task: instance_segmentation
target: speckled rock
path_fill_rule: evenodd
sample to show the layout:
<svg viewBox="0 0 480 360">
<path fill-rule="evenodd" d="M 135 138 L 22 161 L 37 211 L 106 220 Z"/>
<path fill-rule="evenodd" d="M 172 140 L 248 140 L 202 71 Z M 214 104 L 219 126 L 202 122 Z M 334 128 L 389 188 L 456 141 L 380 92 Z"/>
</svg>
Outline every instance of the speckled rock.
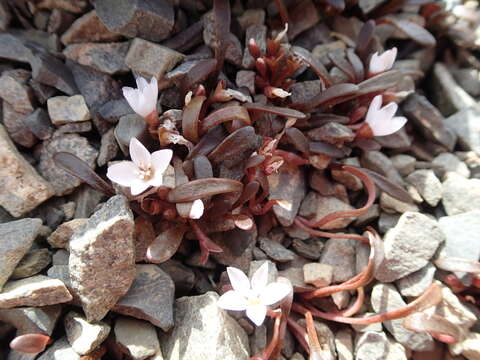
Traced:
<svg viewBox="0 0 480 360">
<path fill-rule="evenodd" d="M 110 327 L 107 323 L 103 322 L 90 323 L 80 314 L 71 310 L 64 318 L 64 323 L 66 334 L 68 341 L 77 354 L 84 355 L 89 353 L 92 351 L 106 339 L 110 331 Z"/>
<path fill-rule="evenodd" d="M 355 270 L 355 265 L 356 261 L 355 256 L 355 241 L 348 239 L 329 239 L 325 244 L 324 249 L 320 258 L 319 263 L 333 266 L 333 283 L 339 283 L 348 280 L 356 275 Z"/>
<path fill-rule="evenodd" d="M 442 185 L 439 179 L 434 174 L 433 170 L 421 169 L 413 172 L 407 176 L 406 180 L 416 188 L 422 197 L 429 205 L 434 207 L 438 204 L 442 197 Z"/>
<path fill-rule="evenodd" d="M 450 216 L 476 210 L 480 210 L 480 179 L 468 179 L 456 173 L 450 172 L 446 175 L 445 181 L 443 183 L 443 194 L 442 203 L 446 212 Z"/>
<path fill-rule="evenodd" d="M 39 249 L 33 249 L 28 252 L 20 261 L 11 275 L 11 279 L 21 279 L 29 277 L 37 274 L 44 269 L 50 264 L 51 260 L 51 255 L 49 250 L 45 248 L 41 248 Z"/>
<path fill-rule="evenodd" d="M 115 322 L 114 330 L 115 338 L 121 349 L 125 353 L 135 360 L 142 360 L 148 358 L 156 353 L 160 348 L 160 346 L 156 331 L 154 326 L 147 322 L 125 317 L 119 317 Z"/>
<path fill-rule="evenodd" d="M 324 196 L 320 195 L 314 191 L 310 191 L 302 202 L 299 213 L 300 215 L 316 221 L 335 211 L 352 210 L 352 206 L 344 202 L 333 196 Z M 321 229 L 328 230 L 345 228 L 347 226 L 354 220 L 354 217 L 350 218 L 337 219 L 329 222 L 321 226 Z"/>
<path fill-rule="evenodd" d="M 424 267 L 417 271 L 398 280 L 396 284 L 400 292 L 403 296 L 410 297 L 418 297 L 432 284 L 436 268 L 433 264 L 429 263 Z"/>
<path fill-rule="evenodd" d="M 68 249 L 69 245 L 69 241 L 75 230 L 80 226 L 84 224 L 88 220 L 85 218 L 77 218 L 61 224 L 55 230 L 55 231 L 50 234 L 47 240 L 50 245 L 55 248 L 61 248 Z"/>
<path fill-rule="evenodd" d="M 91 116 L 89 110 L 86 105 L 84 97 L 81 95 L 75 95 L 70 97 L 66 96 L 58 96 L 50 98 L 47 101 L 48 112 L 51 120 L 55 125 L 59 125 L 85 121 L 91 119 Z"/>
</svg>

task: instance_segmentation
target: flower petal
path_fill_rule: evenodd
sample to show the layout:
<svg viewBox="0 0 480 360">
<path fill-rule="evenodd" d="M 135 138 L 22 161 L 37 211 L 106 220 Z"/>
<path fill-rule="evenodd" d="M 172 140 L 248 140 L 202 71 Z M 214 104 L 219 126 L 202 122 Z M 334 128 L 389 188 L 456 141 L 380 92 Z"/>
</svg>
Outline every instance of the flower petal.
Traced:
<svg viewBox="0 0 480 360">
<path fill-rule="evenodd" d="M 264 322 L 266 315 L 267 311 L 267 307 L 264 305 L 258 304 L 260 305 L 252 305 L 247 307 L 246 312 L 247 317 L 256 325 L 259 326 Z"/>
<path fill-rule="evenodd" d="M 133 109 L 137 114 L 140 108 L 139 106 L 140 104 L 140 100 L 139 98 L 140 94 L 138 90 L 130 87 L 123 87 L 122 90 L 124 96 L 127 101 L 132 109 Z"/>
<path fill-rule="evenodd" d="M 155 171 L 155 173 L 159 172 L 159 173 L 163 174 L 167 168 L 171 160 L 173 155 L 173 151 L 170 149 L 165 149 L 157 151 L 156 151 L 151 154 L 151 163 Z"/>
<path fill-rule="evenodd" d="M 138 168 L 133 162 L 129 161 L 123 161 L 112 165 L 108 167 L 106 176 L 113 182 L 123 186 L 129 186 L 133 183 L 138 180 L 138 176 L 137 176 L 136 172 Z"/>
<path fill-rule="evenodd" d="M 217 306 L 227 310 L 242 311 L 247 309 L 248 302 L 247 299 L 237 292 L 232 289 L 224 294 L 218 299 Z"/>
<path fill-rule="evenodd" d="M 373 98 L 373 99 L 370 104 L 366 115 L 366 121 L 370 123 L 370 121 L 374 121 L 377 116 L 379 110 L 380 110 L 382 103 L 382 95 L 378 95 Z"/>
<path fill-rule="evenodd" d="M 268 270 L 269 266 L 267 261 L 265 261 L 255 272 L 252 277 L 251 283 L 252 289 L 256 294 L 260 294 L 262 291 L 266 286 L 268 282 Z"/>
<path fill-rule="evenodd" d="M 259 296 L 260 300 L 263 305 L 270 305 L 274 304 L 278 302 L 288 295 L 292 289 L 287 285 L 283 283 L 275 282 L 276 283 L 271 283 L 266 286 Z"/>
<path fill-rule="evenodd" d="M 392 102 L 391 102 L 385 106 L 380 110 L 381 116 L 383 119 L 388 120 L 392 118 L 395 114 L 398 108 L 398 106 L 396 103 Z"/>
<path fill-rule="evenodd" d="M 204 210 L 204 204 L 202 200 L 198 199 L 194 201 L 190 209 L 189 216 L 190 219 L 198 219 L 202 217 Z"/>
<path fill-rule="evenodd" d="M 148 83 L 146 79 L 140 76 L 136 78 L 136 82 L 138 90 L 142 93 L 144 93 L 145 89 L 148 87 Z"/>
<path fill-rule="evenodd" d="M 130 156 L 133 162 L 139 167 L 147 165 L 151 163 L 151 155 L 150 153 L 145 147 L 142 143 L 135 138 L 131 138 L 130 141 L 129 148 Z"/>
<path fill-rule="evenodd" d="M 250 283 L 250 282 L 247 276 L 240 270 L 234 267 L 227 267 L 227 271 L 230 281 L 231 284 L 234 289 L 235 290 L 245 296 L 249 296 L 251 292 Z"/>
<path fill-rule="evenodd" d="M 143 181 L 139 179 L 138 180 L 131 184 L 130 187 L 131 194 L 134 196 L 138 195 L 145 191 L 146 189 L 150 187 L 150 185 L 146 182 Z"/>
<path fill-rule="evenodd" d="M 392 117 L 394 118 L 376 122 L 372 125 L 370 125 L 374 136 L 384 136 L 389 135 L 394 133 L 404 126 L 407 121 L 406 117 Z"/>
</svg>

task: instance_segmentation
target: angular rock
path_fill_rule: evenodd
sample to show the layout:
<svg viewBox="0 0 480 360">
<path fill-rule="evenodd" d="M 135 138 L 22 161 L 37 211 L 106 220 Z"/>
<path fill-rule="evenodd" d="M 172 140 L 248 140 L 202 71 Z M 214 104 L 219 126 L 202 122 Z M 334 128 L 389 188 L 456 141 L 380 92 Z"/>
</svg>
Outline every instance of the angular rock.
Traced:
<svg viewBox="0 0 480 360">
<path fill-rule="evenodd" d="M 0 77 L 0 98 L 12 105 L 13 109 L 17 112 L 24 114 L 31 113 L 34 109 L 35 101 L 33 91 L 27 84 L 30 74 L 28 71 L 21 69 L 16 69 L 18 70 L 4 71 Z"/>
<path fill-rule="evenodd" d="M 174 324 L 173 321 L 173 307 L 175 288 L 174 282 L 169 275 L 162 270 L 157 265 L 149 264 L 147 265 L 136 265 L 136 277 L 127 293 L 119 299 L 113 309 L 115 312 L 151 322 L 154 325 L 166 332 L 170 330 Z"/>
<path fill-rule="evenodd" d="M 135 277 L 135 251 L 133 238 L 134 226 L 133 215 L 128 205 L 128 201 L 124 196 L 118 195 L 111 198 L 82 225 L 74 233 L 70 242 L 69 268 L 72 287 L 77 291 L 82 302 L 82 307 L 89 321 L 97 321 L 102 319 L 106 314 L 129 289 Z M 94 273 L 94 278 L 90 275 Z"/>
<path fill-rule="evenodd" d="M 36 359 L 40 360 L 80 360 L 80 356 L 71 346 L 65 336 L 54 342 L 46 351 L 42 353 L 43 354 Z"/>
<path fill-rule="evenodd" d="M 132 42 L 125 58 L 125 64 L 135 73 L 149 79 L 154 77 L 158 80 L 162 79 L 165 73 L 173 69 L 174 66 L 183 59 L 184 55 L 167 47 L 150 42 L 136 37 Z"/>
<path fill-rule="evenodd" d="M 432 164 L 434 167 L 434 171 L 437 176 L 442 180 L 446 174 L 451 171 L 468 178 L 470 177 L 470 171 L 467 165 L 463 162 L 456 156 L 450 153 L 442 153 L 433 159 Z"/>
<path fill-rule="evenodd" d="M 90 132 L 92 129 L 92 122 L 90 121 L 82 121 L 80 122 L 73 122 L 59 126 L 57 130 L 54 134 L 54 136 L 60 136 L 63 134 L 69 134 L 74 133 L 72 134 Z"/>
<path fill-rule="evenodd" d="M 447 128 L 445 125 L 445 120 L 440 112 L 424 96 L 414 93 L 407 98 L 407 99 L 403 104 L 402 108 L 405 114 L 408 118 L 411 121 L 419 128 L 421 133 L 428 139 L 436 141 L 451 151 L 454 147 L 456 138 Z"/>
<path fill-rule="evenodd" d="M 378 332 L 382 332 L 383 328 L 382 327 L 382 323 L 373 323 L 371 324 L 351 324 L 352 328 L 358 333 L 361 333 L 373 331 Z M 373 315 L 375 315 L 375 313 L 371 312 L 367 312 L 363 314 L 355 317 L 362 318 L 367 318 Z"/>
<path fill-rule="evenodd" d="M 433 255 L 440 244 L 445 240 L 445 236 L 436 221 L 420 213 L 412 212 L 407 212 L 402 215 L 394 228 L 389 230 L 384 237 L 384 248 L 385 254 L 383 260 L 375 270 L 375 277 L 382 282 L 391 282 L 408 275 L 424 267 Z"/>
<path fill-rule="evenodd" d="M 6 102 L 3 102 L 3 123 L 12 140 L 16 143 L 24 147 L 31 148 L 37 143 L 37 139 L 33 133 L 25 126 L 26 115 L 16 112 L 11 105 Z"/>
<path fill-rule="evenodd" d="M 275 240 L 270 239 L 265 237 L 259 237 L 258 241 L 260 247 L 269 257 L 278 262 L 286 262 L 291 261 L 295 259 L 295 254 L 291 251 L 285 248 L 282 244 Z"/>
<path fill-rule="evenodd" d="M 91 116 L 85 102 L 85 100 L 81 94 L 69 97 L 65 96 L 58 96 L 48 99 L 47 103 L 49 116 L 52 122 L 56 125 L 68 124 L 74 122 L 79 122 L 91 119 Z"/>
<path fill-rule="evenodd" d="M 127 53 L 129 46 L 129 42 L 117 43 L 98 43 L 84 42 L 86 43 L 73 44 L 66 47 L 63 51 L 63 53 L 67 58 L 77 62 L 82 65 L 88 66 L 100 71 L 111 75 L 115 74 L 128 72 L 128 68 L 125 64 L 124 59 Z"/>
<path fill-rule="evenodd" d="M 335 211 L 353 210 L 353 207 L 333 196 L 322 196 L 314 191 L 310 191 L 302 202 L 299 213 L 302 216 L 307 217 L 312 220 L 316 221 Z M 327 230 L 344 228 L 350 224 L 354 219 L 353 217 L 351 218 L 342 218 L 331 221 L 321 226 L 321 229 Z"/>
<path fill-rule="evenodd" d="M 160 348 L 159 342 L 155 328 L 147 322 L 125 317 L 121 317 L 116 320 L 114 328 L 116 341 L 120 346 L 123 352 L 124 352 L 135 360 L 143 360 L 155 354 Z"/>
<path fill-rule="evenodd" d="M 389 351 L 389 343 L 387 337 L 384 332 L 367 331 L 363 333 L 356 339 L 355 352 L 355 359 L 360 360 L 382 360 L 386 359 Z"/>
<path fill-rule="evenodd" d="M 461 353 L 466 359 L 471 360 L 476 360 L 480 359 L 480 349 L 479 345 L 480 341 L 480 333 L 472 332 L 468 334 L 467 338 L 463 340 L 460 344 L 458 344 L 461 349 Z M 452 345 L 456 347 L 456 344 Z"/>
<path fill-rule="evenodd" d="M 71 237 L 76 229 L 85 223 L 88 220 L 85 218 L 77 218 L 64 223 L 57 227 L 57 228 L 47 239 L 48 243 L 54 248 L 58 248 L 69 249 L 69 242 Z"/>
<path fill-rule="evenodd" d="M 442 197 L 442 185 L 439 179 L 434 174 L 433 170 L 421 169 L 422 170 L 417 170 L 407 176 L 406 180 L 416 188 L 422 197 L 429 205 L 434 207 L 438 204 Z"/>
<path fill-rule="evenodd" d="M 242 15 L 237 18 L 237 20 L 242 28 L 242 29 L 246 30 L 250 25 L 259 24 L 264 24 L 265 18 L 265 10 L 260 8 L 256 8 L 254 9 L 246 9 L 242 14 Z"/>
<path fill-rule="evenodd" d="M 23 306 L 41 306 L 50 305 L 67 302 L 71 300 L 72 296 L 66 288 L 64 283 L 57 279 L 53 279 L 43 275 L 36 275 L 36 276 L 14 281 L 10 281 L 6 283 L 0 295 L 0 308 L 9 308 Z"/>
<path fill-rule="evenodd" d="M 248 271 L 252 258 L 252 253 L 258 236 L 256 229 L 246 231 L 236 228 L 232 230 L 226 231 L 220 236 L 216 237 L 212 236 L 216 241 L 216 242 L 224 251 L 220 253 L 212 253 L 211 256 L 218 262 L 224 265 L 237 267 L 243 271 Z"/>
<path fill-rule="evenodd" d="M 267 177 L 270 189 L 269 198 L 270 200 L 275 199 L 288 201 L 287 202 L 292 205 L 290 209 L 286 209 L 277 204 L 273 206 L 273 211 L 281 225 L 286 226 L 291 226 L 298 212 L 301 203 L 306 193 L 306 188 L 304 171 L 299 167 L 292 167 L 284 165 L 277 171 Z"/>
<path fill-rule="evenodd" d="M 113 128 L 103 134 L 101 140 L 101 144 L 98 157 L 97 158 L 97 166 L 101 167 L 107 164 L 111 160 L 117 156 L 119 149 L 118 145 L 115 138 L 114 130 Z"/>
<path fill-rule="evenodd" d="M 480 108 L 472 106 L 468 108 L 462 108 L 457 112 L 445 119 L 446 126 L 457 135 L 460 146 L 466 150 L 471 150 L 480 155 Z"/>
<path fill-rule="evenodd" d="M 57 321 L 61 314 L 61 305 L 50 305 L 52 306 L 36 307 L 24 307 L 9 309 L 0 309 L 0 321 L 12 324 L 17 330 L 17 335 L 21 335 L 31 333 L 39 333 L 49 335 L 51 335 L 53 331 Z"/>
<path fill-rule="evenodd" d="M 329 265 L 333 267 L 333 283 L 339 283 L 348 280 L 356 275 L 355 270 L 356 266 L 355 265 L 356 261 L 355 254 L 355 244 L 352 240 L 346 239 L 329 239 L 325 244 L 324 249 L 320 258 L 319 263 Z"/>
<path fill-rule="evenodd" d="M 35 170 L 18 151 L 8 136 L 3 126 L 0 124 L 0 163 L 4 165 L 0 167 L 0 205 L 8 211 L 13 216 L 18 217 L 33 209 L 41 203 L 51 197 L 53 193 L 51 186 L 42 178 L 38 174 Z"/>
<path fill-rule="evenodd" d="M 0 237 L 1 241 L 0 264 L 0 290 L 7 281 L 17 265 L 31 247 L 40 230 L 42 223 L 40 219 L 28 218 L 0 224 Z"/>
<path fill-rule="evenodd" d="M 0 0 L 0 29 L 1 31 L 5 31 L 8 27 L 9 24 L 11 20 L 11 13 L 10 15 L 9 9 L 7 5 L 7 2 L 2 0 L 1 2 Z"/>
<path fill-rule="evenodd" d="M 433 68 L 432 77 L 432 94 L 433 102 L 444 116 L 449 116 L 461 110 L 475 105 L 475 100 L 456 83 L 453 77 L 445 65 L 439 62 L 436 62 Z"/>
<path fill-rule="evenodd" d="M 105 195 L 98 191 L 93 189 L 89 186 L 85 184 L 81 186 L 76 192 L 74 192 L 72 197 L 76 204 L 74 216 L 76 218 L 86 218 L 90 216 L 94 211 L 100 202 L 104 199 Z"/>
<path fill-rule="evenodd" d="M 456 69 L 452 72 L 455 79 L 464 90 L 469 94 L 474 97 L 478 97 L 480 94 L 480 74 L 478 70 L 473 68 L 464 68 L 460 69 Z"/>
<path fill-rule="evenodd" d="M 408 297 L 418 297 L 432 284 L 434 276 L 436 269 L 436 267 L 429 262 L 425 267 L 415 272 L 400 279 L 396 283 L 397 287 L 402 295 Z"/>
<path fill-rule="evenodd" d="M 323 243 L 317 239 L 314 238 L 306 240 L 297 239 L 293 239 L 292 244 L 292 249 L 299 255 L 307 259 L 314 260 L 318 260 L 321 254 L 323 247 Z"/>
<path fill-rule="evenodd" d="M 175 326 L 170 334 L 161 337 L 161 346 L 165 359 L 172 360 L 196 360 L 200 359 L 219 360 L 247 360 L 249 356 L 248 338 L 243 329 L 226 312 L 217 306 L 218 294 L 209 292 L 204 295 L 180 298 L 176 301 Z"/>
<path fill-rule="evenodd" d="M 21 260 L 11 275 L 11 279 L 21 279 L 29 277 L 37 274 L 44 269 L 50 264 L 51 260 L 51 255 L 48 249 L 44 248 L 39 249 L 35 249 L 28 252 Z"/>
<path fill-rule="evenodd" d="M 326 124 L 312 130 L 308 131 L 307 136 L 308 134 L 309 138 L 315 141 L 319 141 L 329 143 L 338 146 L 342 146 L 344 143 L 353 141 L 354 137 L 354 132 L 347 127 L 341 124 L 334 122 L 330 122 Z"/>
<path fill-rule="evenodd" d="M 450 216 L 476 210 L 480 210 L 480 179 L 468 179 L 456 173 L 451 172 L 447 173 L 445 181 L 443 183 L 443 194 L 442 203 L 446 213 Z"/>
<path fill-rule="evenodd" d="M 42 84 L 37 81 L 33 79 L 30 79 L 29 84 L 33 90 L 37 99 L 38 100 L 40 104 L 44 105 L 48 99 L 49 98 L 57 93 L 56 89 L 50 86 Z"/>
<path fill-rule="evenodd" d="M 324 287 L 330 285 L 333 279 L 333 273 L 334 269 L 331 265 L 318 263 L 308 263 L 303 266 L 304 278 L 305 283 L 311 284 L 317 287 Z"/>
<path fill-rule="evenodd" d="M 254 71 L 246 70 L 241 70 L 237 72 L 236 77 L 236 84 L 238 88 L 244 87 L 248 89 L 251 95 L 255 95 L 255 75 L 256 75 Z"/>
<path fill-rule="evenodd" d="M 429 334 L 421 333 L 417 333 L 406 329 L 403 325 L 403 319 L 398 319 L 396 320 L 389 321 L 382 323 L 385 327 L 393 336 L 397 341 L 408 348 L 418 351 L 425 351 L 431 349 L 433 346 L 434 342 L 432 338 Z M 382 313 L 394 310 L 405 306 L 406 304 L 393 285 L 387 284 L 378 284 L 373 287 L 371 295 L 371 304 L 376 313 Z"/>
<path fill-rule="evenodd" d="M 104 341 L 110 332 L 110 326 L 104 322 L 89 323 L 82 315 L 71 310 L 64 318 L 64 323 L 66 335 L 69 343 L 78 355 L 83 355 L 88 354 Z"/>
<path fill-rule="evenodd" d="M 0 33 L 0 58 L 24 63 L 28 63 L 33 56 L 32 52 L 29 48 L 25 46 L 21 40 L 14 36 L 10 34 L 6 33 Z"/>
<path fill-rule="evenodd" d="M 395 198 L 384 192 L 381 193 L 380 200 L 380 205 L 382 209 L 386 212 L 391 213 L 395 213 L 395 212 L 399 213 L 412 212 L 418 212 L 419 210 L 417 204 L 404 202 Z"/>
<path fill-rule="evenodd" d="M 346 328 L 340 330 L 335 333 L 335 343 L 336 351 L 338 356 L 338 360 L 354 360 L 353 353 L 353 346 L 352 331 Z"/>
<path fill-rule="evenodd" d="M 174 26 L 174 10 L 173 6 L 169 1 L 163 0 L 152 1 L 142 0 L 133 2 L 128 0 L 97 0 L 94 4 L 98 16 L 110 31 L 132 38 L 136 37 L 158 42 L 168 37 Z"/>
<path fill-rule="evenodd" d="M 99 115 L 105 120 L 113 124 L 117 123 L 122 115 L 134 114 L 133 110 L 130 106 L 125 98 L 121 98 L 119 99 L 115 99 L 108 101 L 99 108 L 98 111 Z"/>
<path fill-rule="evenodd" d="M 404 154 L 397 154 L 399 155 L 392 156 L 390 159 L 395 167 L 403 177 L 408 175 L 415 170 L 416 159 L 412 156 Z"/>
<path fill-rule="evenodd" d="M 193 287 L 195 280 L 195 273 L 188 267 L 184 265 L 181 262 L 171 259 L 159 265 L 159 267 L 171 277 L 175 285 L 175 289 L 177 294 L 184 294 L 189 292 Z"/>
<path fill-rule="evenodd" d="M 74 43 L 81 43 L 89 41 L 91 42 L 102 41 L 112 41 L 120 39 L 121 35 L 110 31 L 102 22 L 97 15 L 96 11 L 92 10 L 75 20 L 67 31 L 64 32 L 60 39 L 65 46 Z"/>
<path fill-rule="evenodd" d="M 399 186 L 403 186 L 404 182 L 398 171 L 395 167 L 390 159 L 386 155 L 379 151 L 366 151 L 361 158 L 361 162 L 362 166 L 378 173 L 385 176 L 391 181 Z"/>
<path fill-rule="evenodd" d="M 23 118 L 23 123 L 34 136 L 42 140 L 46 140 L 52 136 L 54 130 L 53 128 L 47 112 L 41 108 L 37 108 L 34 112 Z"/>
<path fill-rule="evenodd" d="M 129 114 L 121 117 L 116 127 L 115 126 L 114 134 L 121 151 L 126 155 L 130 154 L 129 153 L 129 147 L 130 139 L 134 137 L 144 144 L 147 143 L 147 124 L 145 120 L 140 116 L 136 114 Z"/>
<path fill-rule="evenodd" d="M 94 168 L 96 159 L 98 152 L 88 143 L 87 139 L 76 134 L 66 134 L 61 136 L 55 137 L 50 140 L 43 143 L 40 152 L 40 160 L 38 168 L 41 174 L 50 182 L 54 189 L 57 196 L 61 196 L 70 193 L 83 182 L 82 181 L 59 167 L 54 163 L 53 156 L 58 152 L 70 152 L 86 162 L 90 167 Z"/>
<path fill-rule="evenodd" d="M 306 81 L 298 82 L 292 85 L 289 90 L 291 93 L 290 100 L 291 98 L 292 103 L 303 103 L 307 102 L 312 98 L 320 93 L 321 89 L 321 80 L 312 80 Z"/>
<path fill-rule="evenodd" d="M 383 234 L 385 233 L 396 225 L 401 215 L 397 214 L 391 214 L 384 212 L 382 212 L 379 218 L 378 222 L 379 232 Z"/>
</svg>

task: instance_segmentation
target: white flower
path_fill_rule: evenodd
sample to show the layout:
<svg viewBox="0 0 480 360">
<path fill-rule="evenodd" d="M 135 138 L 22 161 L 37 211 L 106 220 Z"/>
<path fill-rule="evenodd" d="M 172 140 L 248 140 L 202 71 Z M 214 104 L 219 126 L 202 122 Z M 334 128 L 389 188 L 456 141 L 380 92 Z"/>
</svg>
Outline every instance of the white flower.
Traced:
<svg viewBox="0 0 480 360">
<path fill-rule="evenodd" d="M 263 323 L 267 312 L 267 306 L 277 303 L 290 293 L 291 289 L 288 285 L 278 282 L 268 283 L 268 263 L 266 262 L 253 274 L 251 282 L 245 274 L 239 269 L 232 267 L 228 267 L 227 271 L 233 290 L 228 291 L 219 298 L 218 302 L 218 306 L 227 310 L 241 311 L 246 310 L 246 314 L 249 319 L 258 326 Z"/>
<path fill-rule="evenodd" d="M 272 94 L 277 97 L 281 98 L 285 98 L 291 95 L 292 94 L 280 88 L 275 88 L 272 90 Z"/>
<path fill-rule="evenodd" d="M 137 138 L 131 138 L 129 149 L 132 161 L 123 161 L 109 166 L 107 172 L 107 176 L 110 180 L 123 186 L 130 187 L 132 195 L 137 195 L 141 193 L 151 186 L 157 187 L 163 185 L 163 175 L 169 164 L 173 154 L 172 150 L 167 149 L 156 151 L 151 154 Z"/>
<path fill-rule="evenodd" d="M 204 209 L 204 204 L 202 200 L 198 199 L 194 201 L 193 201 L 192 205 L 190 209 L 189 216 L 190 219 L 199 219 L 203 215 Z"/>
<path fill-rule="evenodd" d="M 382 108 L 382 96 L 380 95 L 375 96 L 370 105 L 366 117 L 366 122 L 369 126 L 374 136 L 385 136 L 394 133 L 404 126 L 407 121 L 406 117 L 394 117 L 398 107 L 397 103 L 391 102 Z"/>
<path fill-rule="evenodd" d="M 123 94 L 126 99 L 133 110 L 139 115 L 145 118 L 152 113 L 156 111 L 156 106 L 158 94 L 158 86 L 157 81 L 153 76 L 149 83 L 143 77 L 139 77 L 135 79 L 137 84 L 137 89 L 129 87 L 122 87 Z"/>
<path fill-rule="evenodd" d="M 378 52 L 375 52 L 371 58 L 369 68 L 369 73 L 372 75 L 384 72 L 391 69 L 393 65 L 397 55 L 397 48 L 395 47 L 386 51 L 381 55 L 379 57 Z"/>
</svg>

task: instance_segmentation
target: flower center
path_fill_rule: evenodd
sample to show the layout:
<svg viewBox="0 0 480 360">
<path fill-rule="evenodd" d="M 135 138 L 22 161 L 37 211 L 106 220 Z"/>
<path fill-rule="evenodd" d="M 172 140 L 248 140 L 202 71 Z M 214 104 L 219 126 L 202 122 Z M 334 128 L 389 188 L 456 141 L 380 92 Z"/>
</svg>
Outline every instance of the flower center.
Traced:
<svg viewBox="0 0 480 360">
<path fill-rule="evenodd" d="M 252 306 L 259 305 L 261 304 L 260 300 L 258 296 L 250 296 L 248 299 L 249 305 Z"/>
<path fill-rule="evenodd" d="M 137 176 L 141 179 L 146 181 L 151 179 L 152 178 L 154 174 L 154 170 L 149 162 L 147 165 L 142 163 L 138 168 L 138 169 L 136 172 Z"/>
</svg>

